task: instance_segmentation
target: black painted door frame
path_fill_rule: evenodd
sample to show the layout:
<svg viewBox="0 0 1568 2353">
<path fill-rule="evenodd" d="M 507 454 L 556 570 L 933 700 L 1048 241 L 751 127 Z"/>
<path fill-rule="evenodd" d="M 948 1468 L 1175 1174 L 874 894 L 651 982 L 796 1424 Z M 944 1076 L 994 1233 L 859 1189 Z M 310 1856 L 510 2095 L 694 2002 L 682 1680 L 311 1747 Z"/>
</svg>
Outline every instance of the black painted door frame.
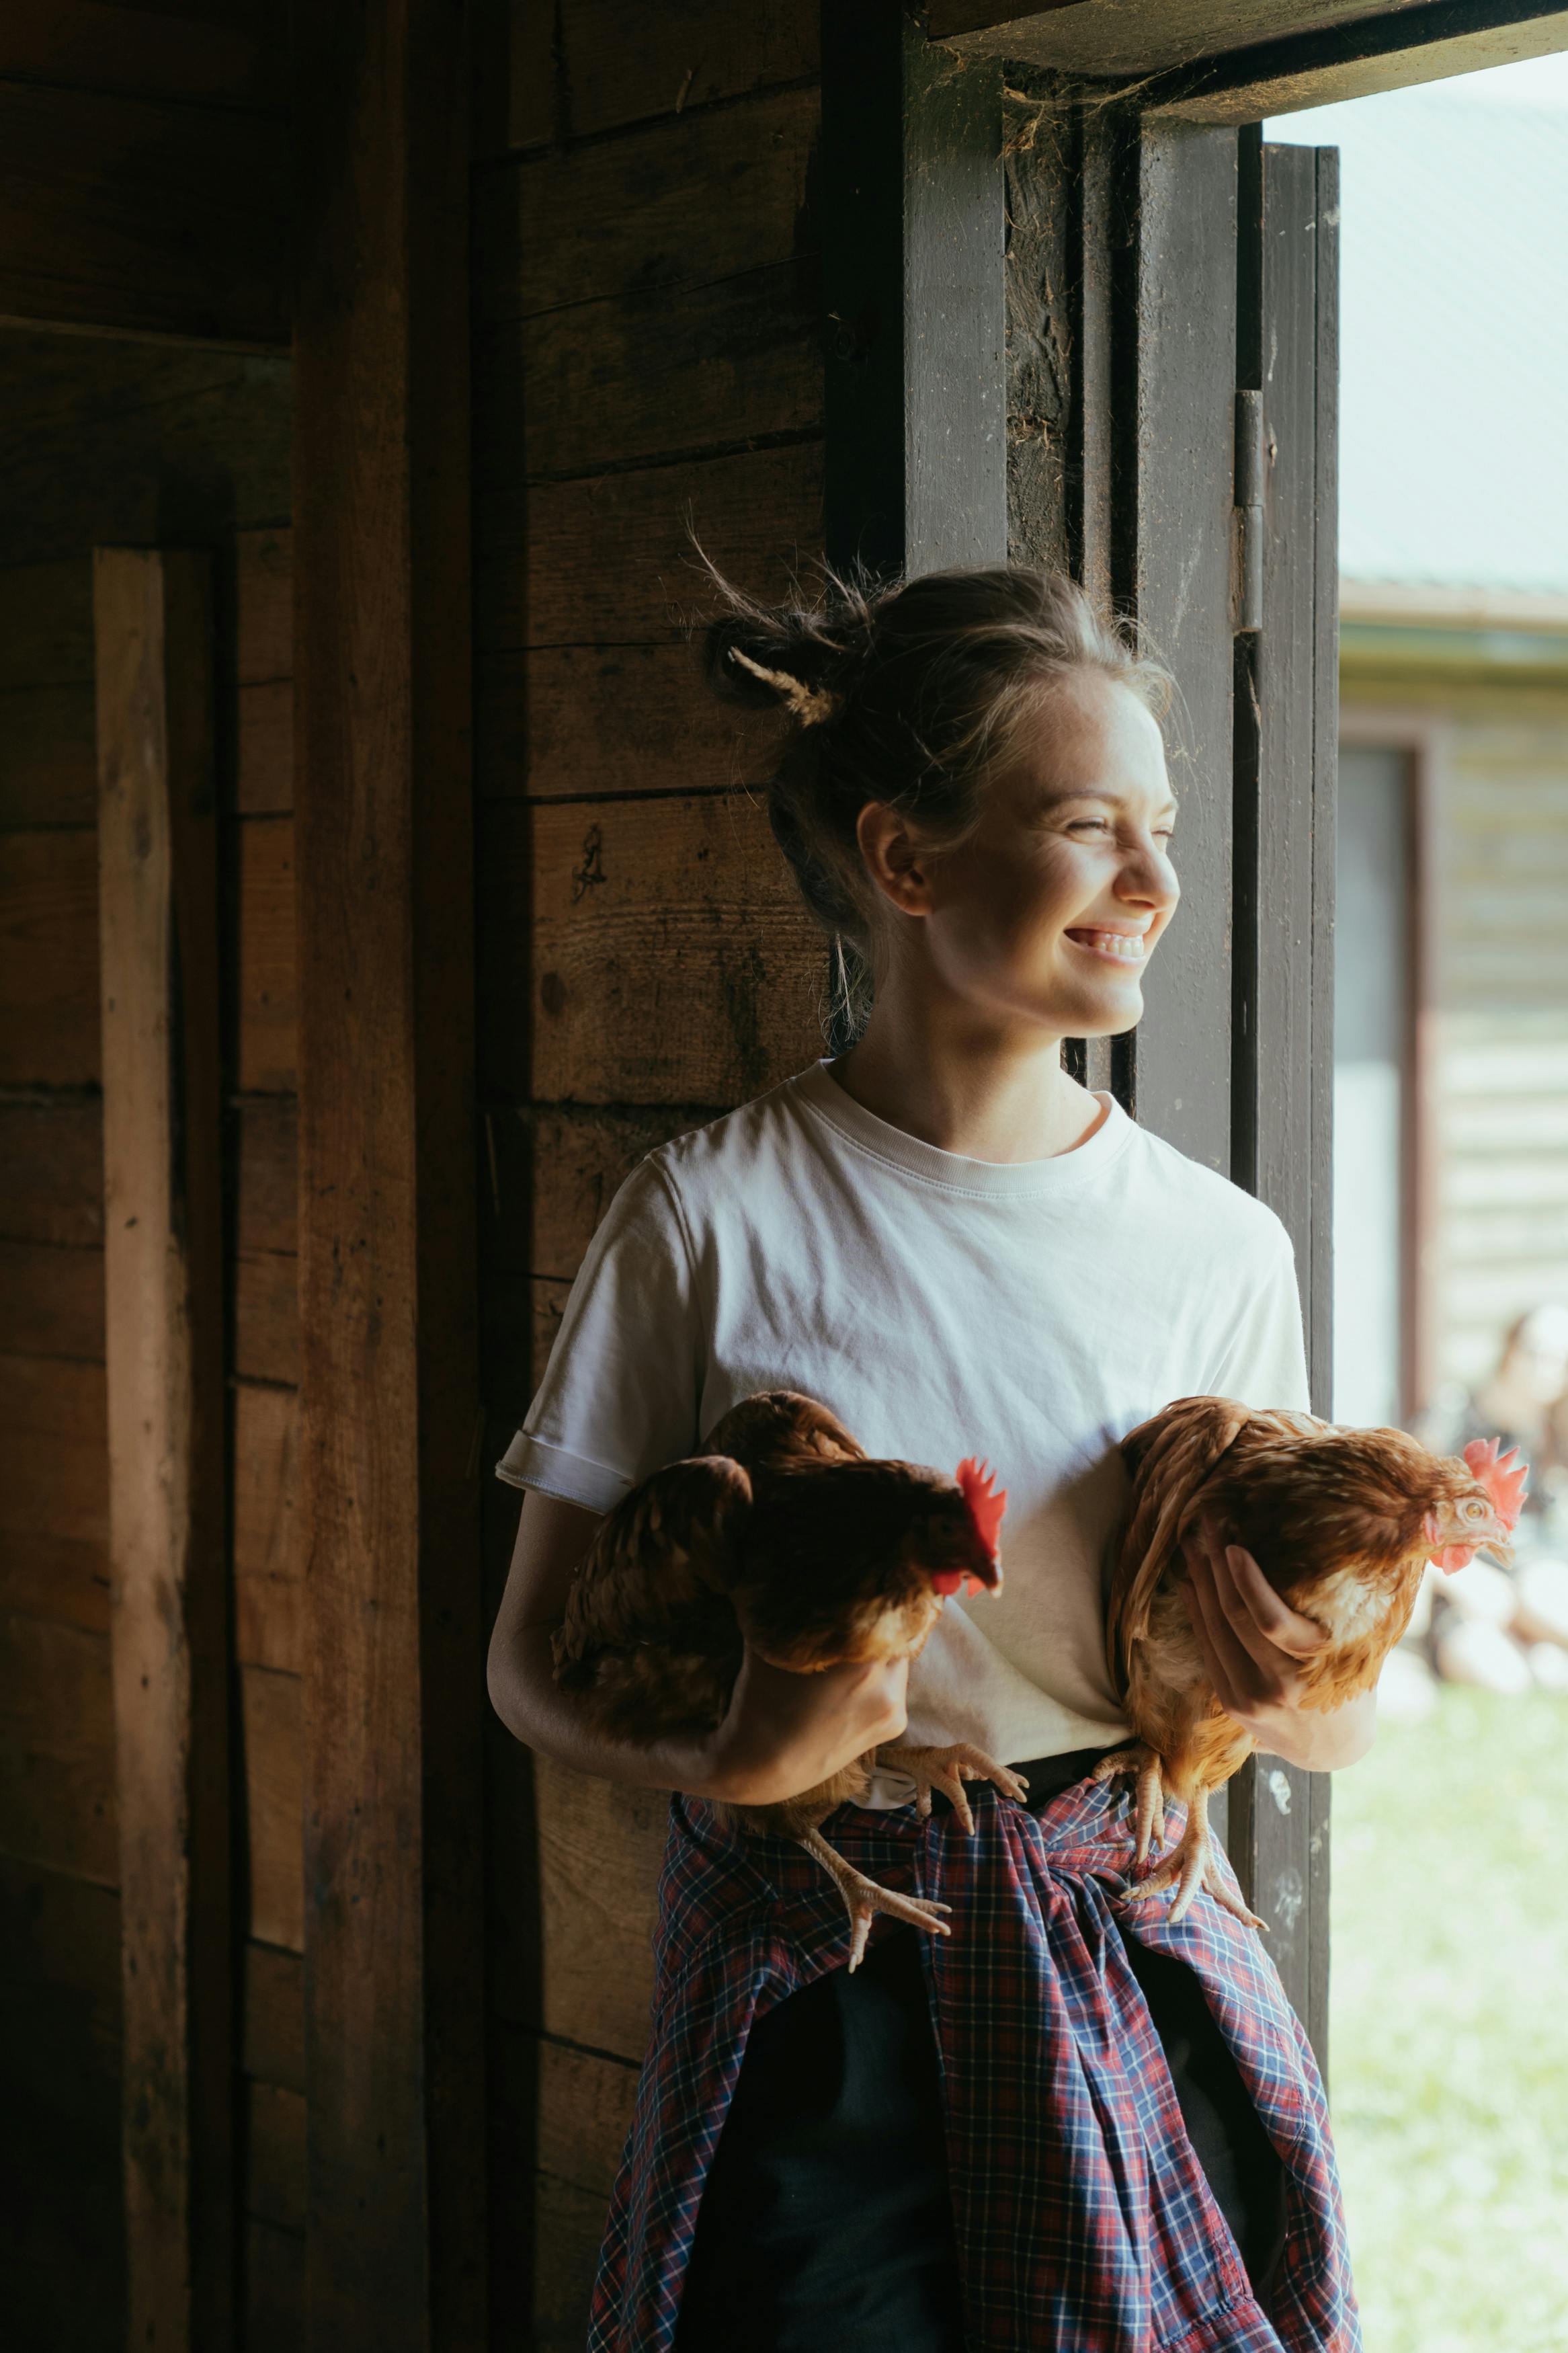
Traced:
<svg viewBox="0 0 1568 2353">
<path fill-rule="evenodd" d="M 1335 427 L 1338 203 L 1335 152 L 1264 146 L 1258 132 L 1027 95 L 996 58 L 958 58 L 926 43 L 897 0 L 824 0 L 824 206 L 827 552 L 910 570 L 1004 559 L 1064 565 L 1136 623 L 1178 681 L 1170 762 L 1183 810 L 1183 909 L 1137 1032 L 1069 1050 L 1076 1067 L 1183 1150 L 1258 1193 L 1284 1219 L 1297 1250 L 1317 1410 L 1329 1409 L 1332 877 L 1337 692 Z M 1289 1990 L 1321 2054 L 1327 2042 L 1328 1819 L 1327 1781 L 1263 1757 L 1230 1784 L 1226 1841 Z"/>
</svg>

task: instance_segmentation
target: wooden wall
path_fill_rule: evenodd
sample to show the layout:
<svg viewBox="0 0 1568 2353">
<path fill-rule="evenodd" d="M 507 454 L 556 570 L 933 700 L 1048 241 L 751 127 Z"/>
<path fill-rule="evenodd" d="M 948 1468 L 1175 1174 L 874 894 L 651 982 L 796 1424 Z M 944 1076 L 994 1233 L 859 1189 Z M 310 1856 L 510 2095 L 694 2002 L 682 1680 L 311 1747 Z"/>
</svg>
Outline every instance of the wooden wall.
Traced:
<svg viewBox="0 0 1568 2353">
<path fill-rule="evenodd" d="M 1426 1021 L 1420 1145 L 1426 1157 L 1422 1288 L 1428 1388 L 1474 1386 L 1492 1369 L 1505 1326 L 1542 1299 L 1568 1300 L 1568 938 L 1561 913 L 1568 867 L 1568 690 L 1483 672 L 1470 640 L 1458 637 L 1446 664 L 1436 631 L 1427 633 L 1419 670 L 1363 626 L 1343 675 L 1342 701 L 1347 727 L 1410 748 L 1416 767 L 1423 845 Z"/>
<path fill-rule="evenodd" d="M 754 10 L 616 0 L 521 1 L 500 27 L 509 60 L 483 69 L 476 188 L 476 648 L 484 1375 L 492 1460 L 526 1407 L 581 1254 L 615 1185 L 653 1144 L 754 1093 L 821 1052 L 816 1002 L 822 951 L 797 909 L 761 808 L 742 788 L 767 745 L 703 694 L 680 622 L 704 600 L 687 522 L 717 563 L 753 590 L 779 590 L 790 558 L 819 550 L 821 393 L 811 156 L 817 126 L 815 0 L 774 0 Z M 516 2345 L 521 2312 L 531 2309 L 539 2353 L 581 2345 L 588 2287 L 646 2034 L 652 1895 L 666 1803 L 534 1762 L 495 1725 L 489 1767 L 492 2327 L 496 2344 Z M 516 1496 L 495 1484 L 487 1548 L 493 1606 L 517 1525 Z"/>
<path fill-rule="evenodd" d="M 241 2174 L 256 2305 L 286 2304 L 298 2231 L 300 1850 L 294 1558 L 289 1514 L 296 1322 L 293 1273 L 293 908 L 289 831 L 289 367 L 287 362 L 15 332 L 0 334 L 0 2137 L 9 2187 L 0 2215 L 8 2316 L 27 2344 L 104 2349 L 121 2344 L 117 1846 L 110 1685 L 91 563 L 93 543 L 196 543 L 215 549 L 218 578 L 219 764 L 223 824 L 229 1367 L 236 1656 L 241 1722 L 237 1878 L 246 1932 Z M 251 2341 L 287 2343 L 286 2326 Z"/>
</svg>

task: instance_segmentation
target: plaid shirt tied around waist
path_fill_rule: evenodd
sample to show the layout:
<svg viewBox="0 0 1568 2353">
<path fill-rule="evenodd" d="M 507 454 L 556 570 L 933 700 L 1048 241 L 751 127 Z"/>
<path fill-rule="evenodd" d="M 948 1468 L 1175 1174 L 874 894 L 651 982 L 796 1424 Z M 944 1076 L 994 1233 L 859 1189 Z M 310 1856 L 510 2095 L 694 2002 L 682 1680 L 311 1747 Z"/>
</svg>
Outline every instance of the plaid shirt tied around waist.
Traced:
<svg viewBox="0 0 1568 2353">
<path fill-rule="evenodd" d="M 1129 1818 L 1117 1790 L 1085 1781 L 1034 1814 L 984 1785 L 971 1784 L 974 1836 L 952 1814 L 839 1809 L 824 1832 L 845 1860 L 884 1885 L 952 1905 L 952 1936 L 921 1936 L 943 2084 L 952 2190 L 970 2353 L 1361 2353 L 1325 2096 L 1311 2052 L 1261 1939 L 1203 1894 L 1173 1930 L 1162 1895 L 1123 1916 L 1139 1941 L 1194 1968 L 1286 2172 L 1289 2240 L 1264 2311 L 1185 2134 L 1168 2068 L 1112 1915 L 1132 1854 Z M 702 2190 L 754 2018 L 847 1957 L 848 1928 L 838 1890 L 798 1846 L 732 1832 L 703 1800 L 675 1796 L 659 1894 L 652 2033 L 594 2290 L 588 2353 L 669 2353 Z"/>
</svg>

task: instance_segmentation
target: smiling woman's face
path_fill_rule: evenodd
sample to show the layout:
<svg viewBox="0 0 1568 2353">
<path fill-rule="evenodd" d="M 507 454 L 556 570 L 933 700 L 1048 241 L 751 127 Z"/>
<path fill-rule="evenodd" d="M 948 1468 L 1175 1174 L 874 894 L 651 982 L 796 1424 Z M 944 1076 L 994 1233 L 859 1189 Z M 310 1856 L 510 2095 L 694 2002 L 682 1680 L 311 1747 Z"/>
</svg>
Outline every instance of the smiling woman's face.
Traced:
<svg viewBox="0 0 1568 2353">
<path fill-rule="evenodd" d="M 931 862 L 925 934 L 928 951 L 951 988 L 998 1015 L 1013 1014 L 1065 1036 L 1119 1035 L 1142 1017 L 1143 971 L 1175 908 L 1180 891 L 1169 852 L 1175 813 L 1158 724 L 1132 691 L 1097 673 L 1079 673 L 1049 693 L 1037 734 L 1017 764 L 988 784 L 981 823 L 962 845 Z"/>
</svg>

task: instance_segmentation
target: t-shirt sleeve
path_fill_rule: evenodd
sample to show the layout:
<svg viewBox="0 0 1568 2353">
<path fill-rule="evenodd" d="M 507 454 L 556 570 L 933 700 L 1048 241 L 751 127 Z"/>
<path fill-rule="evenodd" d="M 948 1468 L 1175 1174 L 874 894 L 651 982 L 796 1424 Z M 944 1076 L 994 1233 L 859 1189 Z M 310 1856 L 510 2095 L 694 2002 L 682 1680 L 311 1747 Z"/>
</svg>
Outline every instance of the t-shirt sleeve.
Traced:
<svg viewBox="0 0 1568 2353">
<path fill-rule="evenodd" d="M 1282 1224 L 1271 1219 L 1268 1249 L 1258 1253 L 1261 1263 L 1248 1288 L 1219 1366 L 1210 1384 L 1210 1394 L 1230 1397 L 1255 1409 L 1311 1409 L 1300 1303 L 1291 1241 Z"/>
<path fill-rule="evenodd" d="M 521 1427 L 496 1471 L 510 1484 L 541 1491 L 603 1514 L 653 1471 L 692 1451 L 697 1440 L 704 1335 L 689 1239 L 678 1198 L 651 1157 L 626 1177 L 602 1219 L 572 1289 L 543 1377 Z"/>
</svg>

